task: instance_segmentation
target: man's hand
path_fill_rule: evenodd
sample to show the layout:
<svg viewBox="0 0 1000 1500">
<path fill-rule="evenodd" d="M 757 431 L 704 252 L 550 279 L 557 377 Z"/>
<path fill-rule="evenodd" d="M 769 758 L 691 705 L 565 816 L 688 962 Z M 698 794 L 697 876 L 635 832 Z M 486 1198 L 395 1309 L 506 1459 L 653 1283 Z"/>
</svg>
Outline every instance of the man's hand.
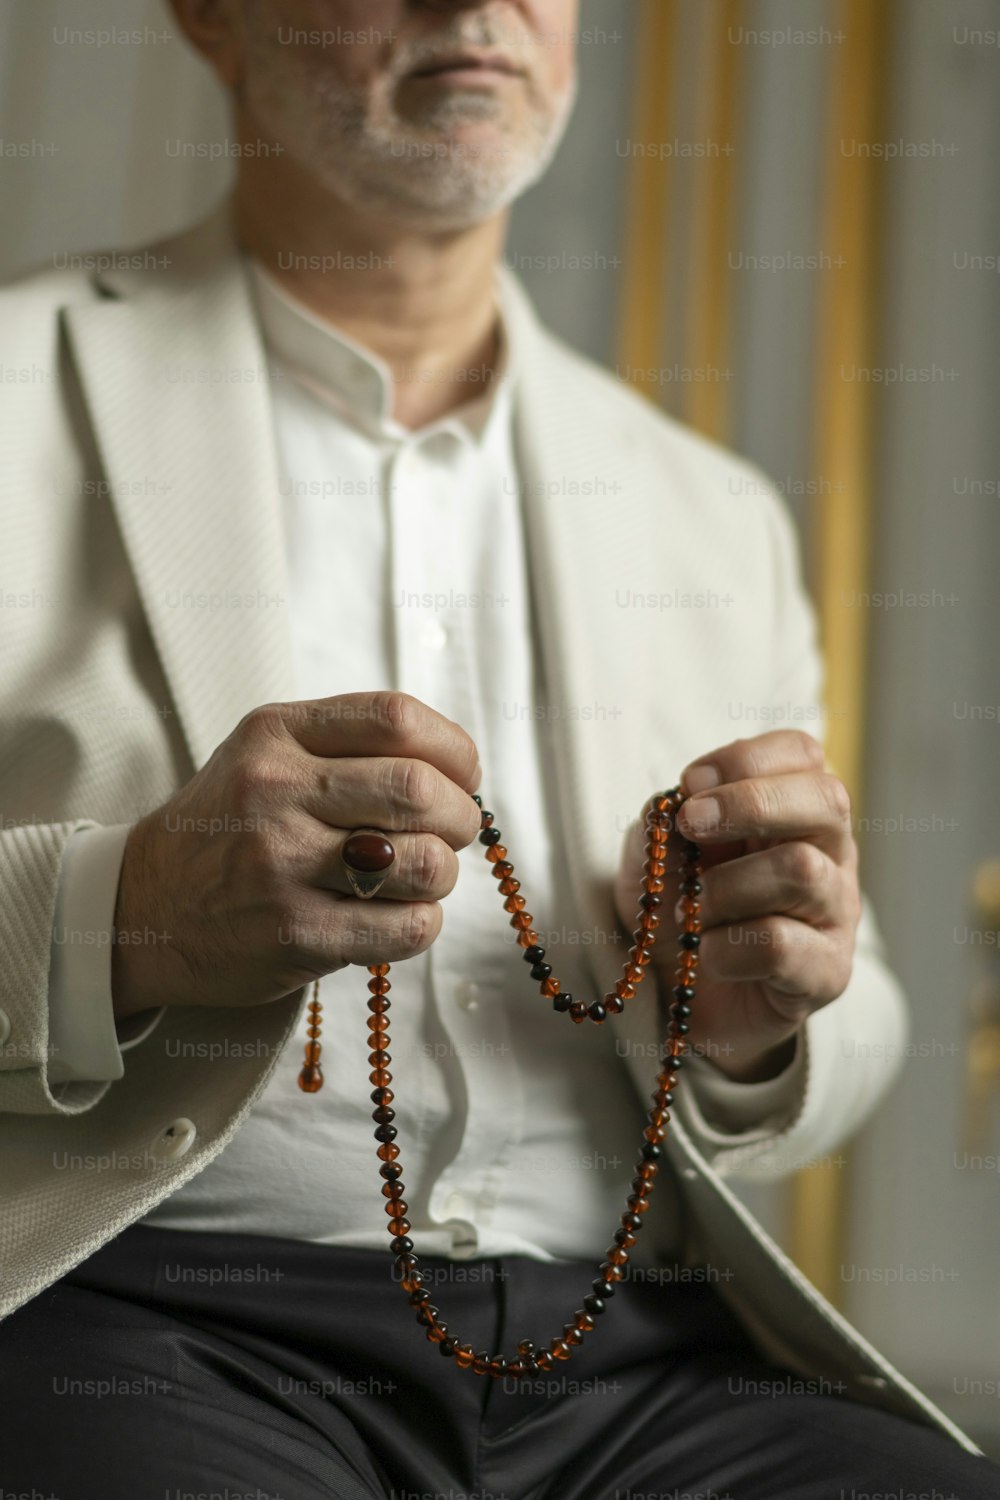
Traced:
<svg viewBox="0 0 1000 1500">
<path fill-rule="evenodd" d="M 159 1005 L 249 1006 L 274 1001 L 316 978 L 352 963 L 366 965 L 404 959 L 427 950 L 442 926 L 441 900 L 454 886 L 459 871 L 456 851 L 472 842 L 480 828 L 480 814 L 471 797 L 481 776 L 475 744 L 461 727 L 406 693 L 372 692 L 262 706 L 248 713 L 197 774 L 168 801 L 131 828 L 125 847 L 115 918 L 116 929 L 151 929 L 159 940 L 112 949 L 112 993 L 116 1017 Z M 389 832 L 398 856 L 378 897 L 366 901 L 353 896 L 339 854 L 352 829 L 370 825 Z"/>
<path fill-rule="evenodd" d="M 681 777 L 681 789 L 690 796 L 678 814 L 678 829 L 702 848 L 701 938 L 698 989 L 687 1042 L 733 1079 L 752 1083 L 777 1075 L 793 1057 L 795 1036 L 810 1014 L 842 995 L 850 977 L 861 905 L 849 794 L 840 780 L 826 770 L 821 744 L 805 732 L 780 730 L 731 743 L 690 763 Z M 675 840 L 670 849 L 661 922 L 650 968 L 666 993 L 674 985 L 680 910 L 673 904 L 679 861 Z M 644 841 L 641 822 L 629 830 L 614 898 L 620 920 L 632 930 L 640 888 Z"/>
</svg>

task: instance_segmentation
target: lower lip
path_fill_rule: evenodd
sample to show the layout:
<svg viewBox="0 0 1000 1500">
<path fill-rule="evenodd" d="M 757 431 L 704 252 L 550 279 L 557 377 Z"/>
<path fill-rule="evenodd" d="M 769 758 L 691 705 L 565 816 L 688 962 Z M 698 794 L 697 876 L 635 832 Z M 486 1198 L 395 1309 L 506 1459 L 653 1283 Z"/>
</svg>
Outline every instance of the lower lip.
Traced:
<svg viewBox="0 0 1000 1500">
<path fill-rule="evenodd" d="M 486 67 L 460 67 L 452 69 L 446 69 L 432 73 L 415 75 L 413 81 L 446 83 L 467 87 L 502 81 L 512 81 L 518 76 L 502 69 Z"/>
</svg>

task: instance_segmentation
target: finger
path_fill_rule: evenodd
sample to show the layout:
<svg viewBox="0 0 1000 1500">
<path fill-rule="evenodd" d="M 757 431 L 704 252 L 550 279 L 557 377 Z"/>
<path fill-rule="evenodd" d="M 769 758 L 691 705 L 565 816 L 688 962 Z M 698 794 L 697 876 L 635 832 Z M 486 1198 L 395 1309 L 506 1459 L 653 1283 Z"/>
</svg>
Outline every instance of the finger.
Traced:
<svg viewBox="0 0 1000 1500">
<path fill-rule="evenodd" d="M 792 840 L 709 868 L 702 867 L 701 919 L 704 929 L 760 916 L 782 914 L 819 927 L 846 925 L 851 913 L 844 873 L 816 843 Z M 679 902 L 674 916 L 681 921 Z"/>
<path fill-rule="evenodd" d="M 678 811 L 678 824 L 686 835 L 698 843 L 752 839 L 788 839 L 807 838 L 819 841 L 839 863 L 850 860 L 852 845 L 850 797 L 842 782 L 831 773 L 811 771 L 738 781 L 689 798 Z"/>
<path fill-rule="evenodd" d="M 683 792 L 690 795 L 732 782 L 814 769 L 819 770 L 825 766 L 824 748 L 812 735 L 800 730 L 779 729 L 748 738 L 738 739 L 690 762 L 682 774 L 680 782 Z"/>
<path fill-rule="evenodd" d="M 253 711 L 273 733 L 290 736 L 311 755 L 318 757 L 398 757 L 423 760 L 470 794 L 480 785 L 481 769 L 475 743 L 461 726 L 412 696 L 401 692 L 379 691 L 268 705 Z"/>
<path fill-rule="evenodd" d="M 767 985 L 776 997 L 785 997 L 788 1017 L 799 1018 L 799 1008 L 803 1006 L 802 1015 L 841 994 L 850 974 L 850 947 L 834 934 L 785 916 L 769 916 L 703 932 L 699 950 L 701 979 L 716 982 L 755 982 Z"/>
<path fill-rule="evenodd" d="M 328 827 L 344 829 L 345 809 L 349 809 L 350 827 L 375 826 L 388 832 L 432 833 L 456 850 L 470 844 L 481 829 L 481 814 L 472 797 L 438 768 L 416 758 L 378 757 L 361 759 L 351 758 L 314 759 L 302 769 L 308 781 L 298 795 L 298 805 Z"/>
<path fill-rule="evenodd" d="M 382 900 L 380 896 L 369 900 L 317 892 L 303 900 L 300 911 L 279 930 L 279 941 L 289 954 L 289 963 L 309 967 L 319 976 L 348 964 L 367 965 L 403 961 L 428 949 L 439 934 L 443 923 L 442 907 L 436 902 Z"/>
<path fill-rule="evenodd" d="M 396 855 L 376 899 L 400 901 L 438 901 L 451 892 L 458 880 L 459 866 L 457 856 L 445 841 L 432 834 L 403 834 L 392 837 Z M 351 835 L 349 830 L 341 830 L 332 838 L 325 838 L 322 852 L 314 863 L 310 883 L 314 888 L 336 891 L 349 896 L 354 894 L 343 863 L 343 847 Z"/>
</svg>

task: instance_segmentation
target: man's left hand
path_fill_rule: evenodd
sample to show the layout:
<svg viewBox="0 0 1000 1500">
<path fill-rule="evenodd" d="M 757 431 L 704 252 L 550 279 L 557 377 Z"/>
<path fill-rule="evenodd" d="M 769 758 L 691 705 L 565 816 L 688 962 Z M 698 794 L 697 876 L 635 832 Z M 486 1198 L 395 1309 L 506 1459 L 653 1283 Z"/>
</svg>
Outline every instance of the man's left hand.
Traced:
<svg viewBox="0 0 1000 1500">
<path fill-rule="evenodd" d="M 679 830 L 702 848 L 700 963 L 687 1043 L 732 1078 L 751 1083 L 775 1076 L 792 1060 L 796 1036 L 810 1014 L 842 995 L 850 977 L 861 906 L 850 797 L 842 782 L 827 770 L 822 745 L 806 732 L 780 730 L 733 742 L 691 762 L 681 776 L 681 789 L 688 797 L 676 817 Z M 680 862 L 675 838 L 670 845 L 660 926 L 649 969 L 667 995 L 675 983 L 680 910 L 674 904 Z M 615 889 L 616 911 L 628 932 L 634 927 L 642 872 L 644 836 L 641 822 L 630 829 Z"/>
</svg>

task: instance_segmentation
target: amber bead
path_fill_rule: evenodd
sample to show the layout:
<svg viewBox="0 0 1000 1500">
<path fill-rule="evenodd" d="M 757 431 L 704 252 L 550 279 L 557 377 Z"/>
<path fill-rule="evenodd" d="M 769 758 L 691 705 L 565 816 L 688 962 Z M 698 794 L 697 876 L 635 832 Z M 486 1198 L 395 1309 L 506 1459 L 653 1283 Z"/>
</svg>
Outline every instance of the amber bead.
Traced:
<svg viewBox="0 0 1000 1500">
<path fill-rule="evenodd" d="M 552 1340 L 549 1347 L 549 1351 L 555 1359 L 562 1360 L 569 1359 L 571 1352 L 570 1346 L 562 1338 L 557 1338 Z"/>
<path fill-rule="evenodd" d="M 382 1068 L 375 1068 L 369 1075 L 369 1081 L 374 1085 L 381 1087 L 387 1086 L 392 1080 L 392 1075 L 386 1070 Z"/>
<path fill-rule="evenodd" d="M 666 882 L 662 876 L 656 876 L 651 873 L 643 880 L 643 888 L 646 893 L 651 894 L 660 894 L 665 890 Z"/>
<path fill-rule="evenodd" d="M 519 911 L 510 918 L 510 925 L 520 931 L 526 931 L 530 929 L 533 918 L 530 913 L 523 911 Z"/>
<path fill-rule="evenodd" d="M 400 1152 L 400 1148 L 391 1143 L 387 1143 L 379 1146 L 376 1153 L 379 1159 L 385 1161 L 395 1161 L 399 1156 Z"/>
<path fill-rule="evenodd" d="M 604 1007 L 607 1013 L 613 1015 L 621 1014 L 624 1009 L 624 1001 L 617 995 L 608 995 L 604 997 Z"/>
<path fill-rule="evenodd" d="M 459 1368 L 466 1369 L 473 1365 L 475 1356 L 471 1345 L 465 1344 L 459 1346 L 455 1352 L 455 1358 L 456 1364 Z"/>
<path fill-rule="evenodd" d="M 432 1324 L 428 1329 L 426 1336 L 429 1341 L 440 1344 L 447 1335 L 447 1325 L 443 1323 Z"/>
<path fill-rule="evenodd" d="M 298 1076 L 298 1085 L 302 1091 L 309 1093 L 318 1092 L 323 1086 L 323 1074 L 319 1063 L 304 1066 Z"/>
<path fill-rule="evenodd" d="M 623 1000 L 629 1000 L 635 997 L 635 986 L 627 980 L 623 978 L 618 980 L 615 986 L 615 992 L 617 996 Z"/>
<path fill-rule="evenodd" d="M 553 1368 L 554 1361 L 551 1352 L 547 1349 L 539 1351 L 536 1357 L 536 1364 L 539 1371 L 546 1373 Z"/>
<path fill-rule="evenodd" d="M 510 913 L 514 913 L 522 911 L 526 904 L 525 897 L 518 895 L 509 895 L 503 903 L 503 909 Z"/>
<path fill-rule="evenodd" d="M 383 977 L 389 973 L 390 967 L 387 962 L 368 966 L 368 972 L 375 977 Z"/>
<path fill-rule="evenodd" d="M 376 1069 L 385 1069 L 391 1061 L 391 1056 L 385 1049 L 373 1049 L 368 1058 L 369 1064 Z"/>
<path fill-rule="evenodd" d="M 370 1097 L 373 1103 L 385 1105 L 391 1104 L 395 1096 L 393 1091 L 387 1087 L 378 1087 L 371 1091 Z"/>
<path fill-rule="evenodd" d="M 378 1014 L 372 1016 L 369 1020 L 369 1031 L 377 1034 L 389 1030 L 390 1020 L 386 1014 Z"/>
<path fill-rule="evenodd" d="M 505 896 L 513 896 L 520 888 L 520 882 L 512 877 L 504 877 L 499 881 L 498 890 Z"/>
<path fill-rule="evenodd" d="M 573 1346 L 578 1346 L 583 1343 L 583 1335 L 576 1327 L 574 1323 L 566 1323 L 563 1329 L 563 1341 L 567 1344 Z"/>
<path fill-rule="evenodd" d="M 509 861 L 503 860 L 498 860 L 493 863 L 493 868 L 492 872 L 493 876 L 499 880 L 508 878 L 513 875 L 514 869 L 513 865 Z M 487 859 L 490 859 L 492 851 L 487 852 Z"/>
<path fill-rule="evenodd" d="M 390 1003 L 384 996 L 378 995 L 373 995 L 367 1003 L 367 1008 L 371 1013 L 379 1014 L 387 1012 L 390 1008 Z"/>
<path fill-rule="evenodd" d="M 644 910 L 639 918 L 639 925 L 642 930 L 648 932 L 654 931 L 659 927 L 661 920 L 660 916 L 655 910 Z"/>
<path fill-rule="evenodd" d="M 491 1378 L 498 1379 L 505 1375 L 507 1370 L 508 1362 L 503 1356 L 497 1356 L 490 1359 L 488 1367 L 488 1373 Z"/>
<path fill-rule="evenodd" d="M 644 972 L 642 967 L 636 963 L 630 961 L 626 963 L 623 973 L 624 980 L 629 984 L 634 985 L 641 981 Z"/>
<path fill-rule="evenodd" d="M 582 1332 L 588 1332 L 593 1330 L 596 1326 L 593 1318 L 585 1309 L 579 1309 L 574 1314 L 574 1321 L 576 1328 Z"/>
<path fill-rule="evenodd" d="M 530 928 L 519 932 L 516 940 L 518 945 L 525 948 L 536 945 L 538 941 L 538 933 L 533 929 Z"/>
<path fill-rule="evenodd" d="M 489 1354 L 485 1351 L 481 1351 L 475 1355 L 472 1365 L 473 1372 L 478 1375 L 485 1375 L 489 1372 L 490 1360 Z"/>
<path fill-rule="evenodd" d="M 501 843 L 493 843 L 486 851 L 486 859 L 495 865 L 499 863 L 506 863 L 507 850 Z M 506 871 L 505 874 L 510 873 L 510 871 Z"/>
<path fill-rule="evenodd" d="M 411 1227 L 410 1222 L 406 1217 L 398 1217 L 390 1219 L 388 1227 L 394 1237 L 408 1234 Z"/>
<path fill-rule="evenodd" d="M 623 1266 L 627 1264 L 629 1258 L 627 1250 L 618 1245 L 613 1245 L 608 1251 L 606 1257 L 610 1265 L 617 1267 Z"/>
<path fill-rule="evenodd" d="M 547 998 L 552 998 L 561 992 L 561 982 L 554 976 L 550 976 L 542 981 L 540 985 L 540 994 Z"/>
</svg>

